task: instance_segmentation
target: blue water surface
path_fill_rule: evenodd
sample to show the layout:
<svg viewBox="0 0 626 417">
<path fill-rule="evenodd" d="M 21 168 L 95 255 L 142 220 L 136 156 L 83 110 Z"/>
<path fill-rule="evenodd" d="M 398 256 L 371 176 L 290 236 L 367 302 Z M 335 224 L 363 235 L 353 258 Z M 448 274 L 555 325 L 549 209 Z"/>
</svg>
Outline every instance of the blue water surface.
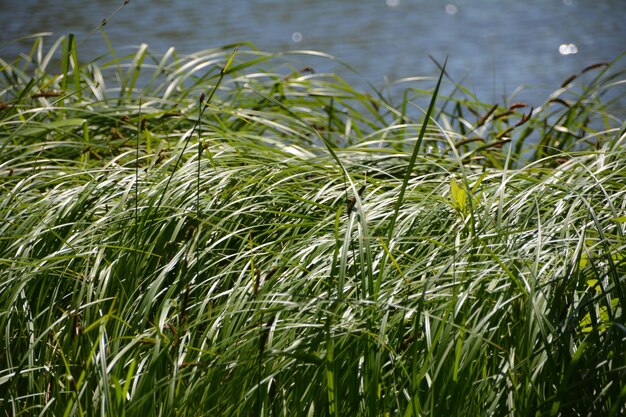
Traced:
<svg viewBox="0 0 626 417">
<path fill-rule="evenodd" d="M 131 0 L 109 19 L 104 28 L 115 49 L 134 48 L 146 42 L 154 53 L 163 53 L 172 45 L 182 54 L 236 42 L 252 42 L 261 50 L 272 52 L 300 49 L 326 52 L 351 65 L 376 87 L 382 87 L 405 77 L 436 76 L 439 71 L 429 56 L 442 63 L 448 56 L 448 73 L 452 79 L 463 83 L 483 101 L 493 102 L 512 95 L 518 86 L 527 85 L 531 88 L 515 95 L 518 99 L 539 102 L 571 75 L 596 62 L 612 60 L 626 51 L 626 8 L 624 0 L 302 0 L 213 0 Z M 82 40 L 121 5 L 123 1 L 100 0 L 80 1 L 22 0 L 18 2 L 0 0 L 0 56 L 9 62 L 17 53 L 27 51 L 33 40 L 16 41 L 19 37 L 40 32 L 50 32 L 55 36 L 72 33 Z M 100 32 L 96 31 L 81 44 L 80 56 L 95 57 L 108 51 Z M 318 71 L 332 71 L 348 78 L 354 77 L 342 66 L 331 61 L 322 63 Z"/>
</svg>

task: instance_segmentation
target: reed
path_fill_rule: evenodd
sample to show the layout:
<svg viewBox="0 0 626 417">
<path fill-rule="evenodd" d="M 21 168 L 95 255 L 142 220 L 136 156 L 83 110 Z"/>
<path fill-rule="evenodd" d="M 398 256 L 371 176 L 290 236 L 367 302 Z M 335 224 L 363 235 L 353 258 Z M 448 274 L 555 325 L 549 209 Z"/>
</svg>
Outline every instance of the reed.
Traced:
<svg viewBox="0 0 626 417">
<path fill-rule="evenodd" d="M 160 57 L 142 45 L 135 54 L 80 64 L 71 37 L 51 42 L 41 37 L 30 56 L 0 63 L 0 415 L 261 415 L 465 416 L 470 415 L 622 415 L 626 410 L 626 328 L 624 322 L 626 259 L 626 185 L 623 61 L 588 68 L 561 86 L 536 109 L 522 103 L 483 103 L 445 78 L 408 83 L 401 99 L 379 90 L 354 88 L 335 75 L 298 70 L 308 54 L 266 54 L 248 45 L 230 45 L 179 57 L 173 49 Z M 48 64 L 57 55 L 63 64 L 57 71 Z"/>
</svg>

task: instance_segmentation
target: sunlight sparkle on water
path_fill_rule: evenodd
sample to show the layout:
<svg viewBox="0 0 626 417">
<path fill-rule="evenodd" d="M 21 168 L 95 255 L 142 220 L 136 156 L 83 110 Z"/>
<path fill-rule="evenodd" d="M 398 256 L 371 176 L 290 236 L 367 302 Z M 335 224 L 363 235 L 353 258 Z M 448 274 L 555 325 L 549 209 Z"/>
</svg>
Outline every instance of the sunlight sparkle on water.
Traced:
<svg viewBox="0 0 626 417">
<path fill-rule="evenodd" d="M 575 54 L 579 51 L 576 45 L 572 43 L 569 44 L 561 44 L 559 47 L 559 53 L 562 55 L 568 55 Z"/>
<path fill-rule="evenodd" d="M 447 14 L 452 15 L 456 14 L 458 11 L 458 9 L 456 5 L 452 4 L 448 4 L 445 6 L 445 10 Z"/>
<path fill-rule="evenodd" d="M 399 6 L 400 2 L 400 0 L 386 0 L 386 3 L 388 7 L 395 7 Z"/>
<path fill-rule="evenodd" d="M 301 42 L 303 39 L 303 35 L 299 32 L 294 32 L 292 35 L 292 40 L 297 43 Z"/>
</svg>

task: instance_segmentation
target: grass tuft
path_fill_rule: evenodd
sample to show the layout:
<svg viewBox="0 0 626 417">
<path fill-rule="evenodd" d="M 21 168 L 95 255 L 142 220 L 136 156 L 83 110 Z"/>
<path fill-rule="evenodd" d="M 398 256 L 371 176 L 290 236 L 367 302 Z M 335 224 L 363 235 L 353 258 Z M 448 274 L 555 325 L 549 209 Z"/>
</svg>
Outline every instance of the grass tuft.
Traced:
<svg viewBox="0 0 626 417">
<path fill-rule="evenodd" d="M 266 54 L 242 43 L 179 57 L 173 49 L 158 57 L 145 46 L 126 56 L 111 54 L 91 63 L 79 61 L 74 37 L 57 39 L 44 53 L 47 38 L 36 39 L 31 55 L 0 63 L 0 415 L 335 415 L 403 416 L 464 415 L 622 415 L 626 410 L 626 330 L 624 318 L 626 264 L 625 71 L 621 60 L 589 66 L 561 86 L 537 108 L 519 102 L 483 103 L 442 76 L 408 84 L 400 99 L 378 90 L 357 90 L 335 75 L 295 69 L 293 63 L 323 56 L 316 53 Z"/>
</svg>

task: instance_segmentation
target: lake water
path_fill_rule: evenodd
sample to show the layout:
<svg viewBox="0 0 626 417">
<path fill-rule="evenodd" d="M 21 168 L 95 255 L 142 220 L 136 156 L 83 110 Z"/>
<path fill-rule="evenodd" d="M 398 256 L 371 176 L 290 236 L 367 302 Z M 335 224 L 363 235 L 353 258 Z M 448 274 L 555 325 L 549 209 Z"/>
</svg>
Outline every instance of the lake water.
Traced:
<svg viewBox="0 0 626 417">
<path fill-rule="evenodd" d="M 532 86 L 516 98 L 537 102 L 556 89 L 565 78 L 596 62 L 611 60 L 626 51 L 626 2 L 622 0 L 302 0 L 213 0 L 130 0 L 104 27 L 116 51 L 146 42 L 155 53 L 163 53 L 172 45 L 183 54 L 241 41 L 251 41 L 261 50 L 272 52 L 296 49 L 317 50 L 331 54 L 351 65 L 377 88 L 400 78 L 419 76 L 434 76 L 439 73 L 429 54 L 442 63 L 448 55 L 448 73 L 455 81 L 460 81 L 485 101 L 499 101 L 523 84 Z M 10 61 L 20 51 L 26 51 L 33 41 L 14 41 L 19 37 L 38 32 L 52 32 L 55 37 L 72 32 L 81 40 L 121 5 L 123 1 L 91 0 L 68 0 L 61 2 L 45 0 L 0 1 L 0 57 Z M 81 45 L 80 56 L 94 57 L 108 50 L 101 34 L 97 31 Z M 350 78 L 349 72 L 337 64 L 327 62 L 317 71 L 333 71 Z"/>
</svg>

